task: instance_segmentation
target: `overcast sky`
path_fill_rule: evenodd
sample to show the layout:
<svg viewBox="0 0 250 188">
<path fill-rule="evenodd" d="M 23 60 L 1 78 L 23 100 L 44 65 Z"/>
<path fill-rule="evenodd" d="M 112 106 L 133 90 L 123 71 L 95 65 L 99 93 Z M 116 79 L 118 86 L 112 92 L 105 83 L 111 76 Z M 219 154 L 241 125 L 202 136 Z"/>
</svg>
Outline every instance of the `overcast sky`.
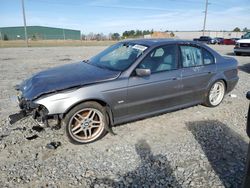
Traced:
<svg viewBox="0 0 250 188">
<path fill-rule="evenodd" d="M 125 30 L 138 29 L 151 29 L 163 31 L 168 30 L 176 30 L 180 31 L 195 30 L 201 30 L 203 26 L 205 4 L 205 0 L 117 0 L 24 0 L 26 12 L 27 25 L 34 25 L 56 27 L 61 27 L 81 30 L 83 33 L 96 32 L 94 33 L 102 32 L 106 34 L 110 32 L 117 32 L 121 33 Z M 212 30 L 232 30 L 237 26 L 241 28 L 247 27 L 250 28 L 250 0 L 209 0 L 207 23 L 207 29 Z M 22 26 L 23 24 L 21 4 L 21 0 L 0 0 L 0 27 L 11 26 Z"/>
</svg>

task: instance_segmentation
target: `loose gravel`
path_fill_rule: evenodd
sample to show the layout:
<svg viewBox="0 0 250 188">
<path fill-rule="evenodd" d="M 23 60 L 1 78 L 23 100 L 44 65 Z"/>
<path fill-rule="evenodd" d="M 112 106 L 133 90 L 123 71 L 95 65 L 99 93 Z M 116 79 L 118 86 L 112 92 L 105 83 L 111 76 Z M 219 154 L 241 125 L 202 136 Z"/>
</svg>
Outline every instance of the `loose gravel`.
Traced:
<svg viewBox="0 0 250 188">
<path fill-rule="evenodd" d="M 243 180 L 248 141 L 245 131 L 248 102 L 245 98 L 245 94 L 250 88 L 250 56 L 235 57 L 239 62 L 239 75 L 240 79 L 238 84 L 231 94 L 226 96 L 222 104 L 215 108 L 209 108 L 199 105 L 181 110 L 113 127 L 116 137 L 109 134 L 99 141 L 88 145 L 74 145 L 69 142 L 65 134 L 64 127 L 60 128 L 56 127 L 39 128 L 32 118 L 24 118 L 10 126 L 7 116 L 18 112 L 18 108 L 11 100 L 15 93 L 14 86 L 30 75 L 44 69 L 85 59 L 104 49 L 104 47 L 45 47 L 43 48 L 0 48 L 0 158 L 0 187 L 7 187 L 139 187 L 240 187 Z M 232 56 L 233 46 L 217 46 L 211 46 L 222 54 Z"/>
</svg>

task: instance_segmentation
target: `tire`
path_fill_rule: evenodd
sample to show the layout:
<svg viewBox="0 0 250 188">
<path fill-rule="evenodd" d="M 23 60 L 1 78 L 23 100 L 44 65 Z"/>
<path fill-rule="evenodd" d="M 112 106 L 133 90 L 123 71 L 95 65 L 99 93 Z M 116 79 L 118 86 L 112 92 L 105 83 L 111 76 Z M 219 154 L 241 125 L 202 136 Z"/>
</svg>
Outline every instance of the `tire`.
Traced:
<svg viewBox="0 0 250 188">
<path fill-rule="evenodd" d="M 242 54 L 239 52 L 235 52 L 236 57 L 237 56 L 240 56 Z"/>
<path fill-rule="evenodd" d="M 108 124 L 106 112 L 105 108 L 98 103 L 96 102 L 86 102 L 80 104 L 76 106 L 67 113 L 64 119 L 64 123 L 66 128 L 66 133 L 70 141 L 75 144 L 86 144 L 94 142 L 102 138 L 107 132 L 105 128 L 106 125 Z"/>
<path fill-rule="evenodd" d="M 219 80 L 215 82 L 214 82 L 210 88 L 206 96 L 206 98 L 204 104 L 206 106 L 211 107 L 215 107 L 219 105 L 223 100 L 225 95 L 226 89 L 224 81 L 220 80 Z"/>
</svg>

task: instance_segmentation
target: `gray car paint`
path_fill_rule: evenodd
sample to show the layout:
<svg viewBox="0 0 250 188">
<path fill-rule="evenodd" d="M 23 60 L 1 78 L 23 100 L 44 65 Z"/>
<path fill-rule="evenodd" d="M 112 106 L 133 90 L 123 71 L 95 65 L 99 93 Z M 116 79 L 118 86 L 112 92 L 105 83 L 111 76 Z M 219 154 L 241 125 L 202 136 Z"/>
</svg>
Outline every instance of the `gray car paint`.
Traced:
<svg viewBox="0 0 250 188">
<path fill-rule="evenodd" d="M 109 79 L 100 83 L 90 82 L 86 85 L 83 85 L 79 88 L 72 88 L 72 89 L 44 95 L 35 100 L 34 103 L 44 105 L 48 110 L 50 115 L 57 114 L 65 114 L 74 106 L 84 101 L 93 100 L 105 103 L 110 110 L 112 115 L 111 122 L 113 124 L 120 123 L 154 114 L 155 114 L 196 104 L 203 102 L 205 96 L 214 81 L 221 79 L 225 81 L 229 92 L 236 84 L 238 80 L 237 71 L 237 61 L 232 58 L 224 58 L 206 45 L 191 41 L 167 40 L 134 40 L 133 43 L 148 45 L 148 48 L 143 55 L 136 60 L 127 70 L 123 71 L 120 75 L 113 79 Z M 174 44 L 178 45 L 182 44 L 189 45 L 196 45 L 205 49 L 212 53 L 215 58 L 215 64 L 208 66 L 203 66 L 199 69 L 191 68 L 189 70 L 180 66 L 178 70 L 169 71 L 153 74 L 147 77 L 139 77 L 134 74 L 135 69 L 144 57 L 154 48 L 163 45 L 167 45 L 170 44 Z"/>
<path fill-rule="evenodd" d="M 32 100 L 44 94 L 71 88 L 103 81 L 117 78 L 120 74 L 120 71 L 113 71 L 97 67 L 92 65 L 85 62 L 77 62 L 79 63 L 74 63 L 56 67 L 38 73 L 34 75 L 20 84 L 17 89 L 21 90 L 24 98 L 28 100 Z"/>
</svg>

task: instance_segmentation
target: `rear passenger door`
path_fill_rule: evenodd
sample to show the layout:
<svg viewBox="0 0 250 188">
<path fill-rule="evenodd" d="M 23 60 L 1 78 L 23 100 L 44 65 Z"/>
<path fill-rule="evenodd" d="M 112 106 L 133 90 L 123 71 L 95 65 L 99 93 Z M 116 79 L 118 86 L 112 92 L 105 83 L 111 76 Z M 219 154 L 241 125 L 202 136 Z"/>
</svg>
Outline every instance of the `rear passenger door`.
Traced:
<svg viewBox="0 0 250 188">
<path fill-rule="evenodd" d="M 202 102 L 208 84 L 211 78 L 215 75 L 216 69 L 215 60 L 212 54 L 204 48 L 196 45 L 188 44 L 182 44 L 184 45 L 179 45 L 180 54 L 180 58 L 182 69 L 181 68 L 182 75 L 183 97 L 183 103 L 193 103 Z"/>
</svg>

